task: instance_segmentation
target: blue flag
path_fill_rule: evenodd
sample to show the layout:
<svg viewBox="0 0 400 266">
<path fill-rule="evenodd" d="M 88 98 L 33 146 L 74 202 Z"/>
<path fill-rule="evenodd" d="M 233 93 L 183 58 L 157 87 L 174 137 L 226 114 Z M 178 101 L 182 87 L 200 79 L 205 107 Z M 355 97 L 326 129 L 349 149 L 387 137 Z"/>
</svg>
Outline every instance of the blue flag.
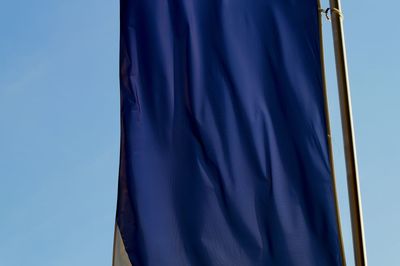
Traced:
<svg viewBox="0 0 400 266">
<path fill-rule="evenodd" d="M 321 65 L 317 0 L 121 0 L 120 86 L 121 90 L 121 154 L 117 214 L 117 225 L 131 264 L 135 266 L 316 266 L 342 265 L 342 261 L 328 148 Z"/>
</svg>

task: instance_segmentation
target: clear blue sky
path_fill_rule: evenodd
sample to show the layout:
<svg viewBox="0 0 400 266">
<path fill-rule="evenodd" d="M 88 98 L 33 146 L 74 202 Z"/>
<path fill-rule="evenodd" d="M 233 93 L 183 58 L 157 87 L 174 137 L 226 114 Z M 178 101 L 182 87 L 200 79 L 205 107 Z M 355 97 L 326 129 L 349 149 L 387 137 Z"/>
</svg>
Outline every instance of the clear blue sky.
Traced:
<svg viewBox="0 0 400 266">
<path fill-rule="evenodd" d="M 119 88 L 118 81 L 119 1 L 92 0 L 80 1 L 76 0 L 62 1 L 38 0 L 34 1 L 0 0 L 0 265 L 11 266 L 29 265 L 38 266 L 50 266 L 111 265 L 111 259 L 116 199 L 119 150 Z M 399 263 L 398 254 L 400 247 L 400 176 L 398 168 L 400 164 L 400 103 L 400 30 L 398 26 L 400 3 L 394 0 L 388 0 L 383 3 L 375 0 L 347 1 L 343 3 L 358 150 L 367 244 L 370 265 L 395 265 Z M 344 164 L 331 38 L 330 24 L 324 21 L 328 79 L 339 195 L 346 252 L 349 262 L 353 266 Z"/>
</svg>

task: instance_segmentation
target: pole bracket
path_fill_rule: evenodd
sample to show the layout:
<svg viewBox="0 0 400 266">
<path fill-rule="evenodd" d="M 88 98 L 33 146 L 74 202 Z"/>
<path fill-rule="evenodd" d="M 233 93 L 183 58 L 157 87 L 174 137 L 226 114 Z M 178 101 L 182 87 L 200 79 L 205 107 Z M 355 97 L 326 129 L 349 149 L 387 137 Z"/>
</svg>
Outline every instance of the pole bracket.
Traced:
<svg viewBox="0 0 400 266">
<path fill-rule="evenodd" d="M 337 8 L 328 8 L 324 9 L 320 8 L 319 11 L 320 13 L 324 14 L 327 20 L 330 21 L 332 16 L 332 14 L 336 13 L 339 17 L 343 19 L 344 16 L 342 11 Z"/>
</svg>

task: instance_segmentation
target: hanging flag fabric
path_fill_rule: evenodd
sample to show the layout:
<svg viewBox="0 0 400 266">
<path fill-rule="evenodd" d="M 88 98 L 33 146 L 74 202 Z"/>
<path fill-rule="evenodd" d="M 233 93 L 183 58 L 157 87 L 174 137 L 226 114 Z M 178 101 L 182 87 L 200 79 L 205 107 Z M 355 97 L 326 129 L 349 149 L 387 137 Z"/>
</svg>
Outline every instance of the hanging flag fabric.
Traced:
<svg viewBox="0 0 400 266">
<path fill-rule="evenodd" d="M 253 266 L 259 265 L 296 266 L 342 265 L 328 148 L 320 54 L 317 0 L 121 0 L 120 84 L 121 88 L 121 154 L 117 214 L 117 228 L 131 264 L 137 266 Z"/>
</svg>

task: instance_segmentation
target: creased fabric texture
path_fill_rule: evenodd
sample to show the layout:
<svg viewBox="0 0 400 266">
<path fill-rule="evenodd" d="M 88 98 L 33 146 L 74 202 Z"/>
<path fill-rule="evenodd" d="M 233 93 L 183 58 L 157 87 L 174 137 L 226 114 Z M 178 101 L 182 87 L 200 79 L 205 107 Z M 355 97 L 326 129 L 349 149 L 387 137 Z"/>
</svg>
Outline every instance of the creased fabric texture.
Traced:
<svg viewBox="0 0 400 266">
<path fill-rule="evenodd" d="M 121 0 L 120 88 L 121 92 L 121 158 L 118 195 L 117 222 L 131 263 L 135 266 L 235 266 L 280 265 L 318 266 L 341 265 L 341 258 L 330 169 L 323 95 L 318 22 L 317 0 Z"/>
</svg>

